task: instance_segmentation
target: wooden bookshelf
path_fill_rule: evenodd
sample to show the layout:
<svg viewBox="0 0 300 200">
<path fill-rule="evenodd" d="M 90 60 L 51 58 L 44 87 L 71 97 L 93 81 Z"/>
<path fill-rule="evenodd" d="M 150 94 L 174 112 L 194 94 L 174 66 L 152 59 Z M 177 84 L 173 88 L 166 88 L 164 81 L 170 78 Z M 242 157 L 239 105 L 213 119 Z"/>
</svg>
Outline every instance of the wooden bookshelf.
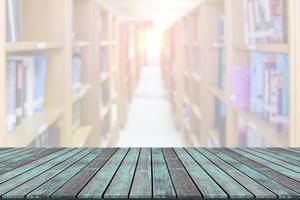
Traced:
<svg viewBox="0 0 300 200">
<path fill-rule="evenodd" d="M 15 42 L 6 42 L 6 0 L 0 2 L 0 95 L 1 99 L 0 104 L 0 146 L 27 146 L 43 132 L 53 125 L 60 129 L 60 146 L 104 146 L 108 144 L 113 145 L 117 139 L 121 121 L 126 117 L 126 104 L 122 103 L 127 93 L 126 89 L 122 92 L 122 86 L 125 82 L 122 77 L 127 77 L 120 67 L 122 63 L 120 59 L 120 23 L 116 16 L 99 1 L 73 0 L 66 0 L 62 2 L 58 0 L 30 0 L 22 1 L 21 8 L 21 38 Z M 28 56 L 42 55 L 47 57 L 47 65 L 45 93 L 45 107 L 43 112 L 37 113 L 31 117 L 23 119 L 13 132 L 7 133 L 6 128 L 6 57 L 11 56 Z M 80 86 L 76 92 L 72 91 L 72 60 L 75 55 L 81 58 Z M 107 48 L 108 71 L 103 73 L 99 71 L 101 60 L 101 47 Z M 80 123 L 74 130 L 72 126 L 73 104 L 80 104 Z M 114 124 L 108 124 L 108 134 L 101 132 L 101 123 L 104 118 L 111 115 L 111 110 L 116 110 L 114 114 Z M 101 99 L 101 93 L 104 82 L 109 83 L 108 103 L 104 106 Z M 136 80 L 137 76 L 131 76 L 127 78 Z M 102 137 L 102 135 L 108 135 L 108 139 Z"/>
<path fill-rule="evenodd" d="M 245 42 L 244 12 L 243 3 L 245 1 L 237 0 L 226 1 L 222 0 L 216 1 L 203 1 L 189 13 L 175 23 L 172 27 L 165 31 L 163 42 L 163 49 L 161 59 L 162 69 L 166 86 L 170 92 L 170 96 L 177 125 L 186 138 L 192 138 L 201 146 L 206 146 L 209 139 L 215 141 L 216 146 L 239 146 L 238 120 L 242 118 L 250 126 L 256 130 L 259 135 L 266 139 L 266 146 L 298 146 L 300 141 L 299 134 L 299 125 L 300 107 L 297 102 L 300 98 L 299 79 L 299 71 L 297 67 L 300 63 L 300 41 L 297 36 L 300 32 L 300 14 L 296 14 L 300 7 L 300 3 L 295 0 L 288 0 L 285 12 L 287 16 L 287 42 L 262 44 L 261 43 L 249 44 Z M 272 122 L 259 116 L 252 112 L 246 110 L 236 109 L 232 102 L 232 97 L 231 93 L 232 89 L 231 74 L 235 66 L 250 66 L 252 52 L 266 52 L 279 54 L 288 54 L 289 58 L 289 126 L 287 132 L 278 131 L 276 125 Z M 224 103 L 225 109 L 225 119 L 224 136 L 214 126 L 215 98 Z M 223 85 L 220 88 L 218 74 L 220 61 L 221 51 L 223 51 L 224 59 Z M 219 25 L 221 18 L 223 21 L 223 38 L 219 37 L 220 33 Z M 190 110 L 189 114 L 183 114 L 183 104 Z M 187 140 L 186 144 L 190 146 L 194 144 Z M 195 121 L 192 114 L 195 114 L 197 120 Z M 190 52 L 197 52 L 197 56 L 194 55 Z M 185 121 L 189 121 L 189 125 L 185 125 Z M 189 127 L 190 132 L 184 127 Z"/>
</svg>

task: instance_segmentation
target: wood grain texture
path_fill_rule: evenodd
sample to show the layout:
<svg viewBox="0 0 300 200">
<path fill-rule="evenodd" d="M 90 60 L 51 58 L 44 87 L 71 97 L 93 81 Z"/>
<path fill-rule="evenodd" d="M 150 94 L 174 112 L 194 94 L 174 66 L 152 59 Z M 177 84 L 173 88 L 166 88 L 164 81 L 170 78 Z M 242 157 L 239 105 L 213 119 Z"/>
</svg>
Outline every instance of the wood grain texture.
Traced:
<svg viewBox="0 0 300 200">
<path fill-rule="evenodd" d="M 241 162 L 238 157 L 232 156 L 230 156 L 222 152 L 225 150 L 215 149 L 209 149 L 210 153 L 211 152 L 218 157 L 223 160 L 230 165 L 243 173 L 251 178 L 255 181 L 271 191 L 281 198 L 289 198 L 296 197 L 298 194 L 290 189 L 284 186 L 272 179 L 266 174 L 256 170 L 246 165 L 246 162 Z"/>
<path fill-rule="evenodd" d="M 110 158 L 116 151 L 118 149 L 113 148 L 105 150 L 105 152 L 101 154 L 94 160 L 82 170 L 71 179 L 67 182 L 58 190 L 52 195 L 52 197 L 65 198 L 74 198 L 90 180 L 102 167 Z"/>
<path fill-rule="evenodd" d="M 275 199 L 279 198 L 300 199 L 299 172 L 299 154 L 297 149 L 269 148 L 271 149 L 251 148 L 136 148 L 43 148 L 36 149 L 30 148 L 12 149 L 0 149 L 0 155 L 4 155 L 0 159 L 0 199 L 49 199 L 101 199 L 105 198 L 116 199 L 224 199 L 232 198 L 241 199 Z"/>
<path fill-rule="evenodd" d="M 68 181 L 81 170 L 92 161 L 100 154 L 105 150 L 101 149 L 96 149 L 96 150 L 74 163 L 73 165 L 57 175 L 33 191 L 26 195 L 26 198 L 48 198 L 58 189 L 64 185 L 64 183 Z"/>
<path fill-rule="evenodd" d="M 141 151 L 137 167 L 132 185 L 130 193 L 130 198 L 152 198 L 152 187 L 148 187 L 153 185 L 152 184 L 152 176 L 151 153 L 151 149 L 147 148 L 145 148 L 141 150 Z"/>
<path fill-rule="evenodd" d="M 130 149 L 119 149 L 103 167 L 90 181 L 86 186 L 78 195 L 79 198 L 102 198 L 103 194 L 120 165 L 123 160 L 127 154 L 129 150 Z"/>
<path fill-rule="evenodd" d="M 176 198 L 176 194 L 173 185 L 168 169 L 167 165 L 166 163 L 161 149 L 152 149 L 152 158 L 153 178 L 153 197 L 156 198 Z"/>
<path fill-rule="evenodd" d="M 202 196 L 201 194 L 192 180 L 187 172 L 184 168 L 181 162 L 178 158 L 176 154 L 173 149 L 169 148 L 165 149 L 163 149 L 164 156 L 169 169 L 174 186 L 176 191 L 177 197 L 188 197 L 190 198 Z"/>
<path fill-rule="evenodd" d="M 103 197 L 107 198 L 128 198 L 132 181 L 133 180 L 140 152 L 140 149 L 134 148 L 135 149 L 130 149 L 130 150 L 123 161 L 122 162 L 120 167 L 116 173 Z"/>
</svg>

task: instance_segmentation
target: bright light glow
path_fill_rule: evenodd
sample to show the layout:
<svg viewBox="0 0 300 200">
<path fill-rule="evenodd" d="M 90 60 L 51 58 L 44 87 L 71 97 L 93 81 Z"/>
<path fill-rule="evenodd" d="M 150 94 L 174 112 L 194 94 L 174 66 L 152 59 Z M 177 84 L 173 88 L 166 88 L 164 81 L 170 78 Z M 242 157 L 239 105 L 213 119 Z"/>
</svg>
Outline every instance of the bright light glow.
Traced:
<svg viewBox="0 0 300 200">
<path fill-rule="evenodd" d="M 161 49 L 161 32 L 159 30 L 155 29 L 150 29 L 146 32 L 145 39 L 146 50 L 148 54 L 148 55 L 153 56 L 159 56 Z"/>
</svg>

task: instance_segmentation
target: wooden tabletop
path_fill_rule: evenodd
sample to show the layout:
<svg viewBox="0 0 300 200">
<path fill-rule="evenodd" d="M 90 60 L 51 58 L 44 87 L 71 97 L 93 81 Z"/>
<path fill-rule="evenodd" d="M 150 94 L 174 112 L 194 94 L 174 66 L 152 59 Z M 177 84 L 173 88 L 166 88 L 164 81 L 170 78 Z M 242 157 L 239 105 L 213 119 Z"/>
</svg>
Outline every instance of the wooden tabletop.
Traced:
<svg viewBox="0 0 300 200">
<path fill-rule="evenodd" d="M 118 148 L 9 148 L 0 150 L 0 198 L 13 198 L 17 199 L 32 198 L 40 199 L 49 198 L 63 199 L 70 198 L 85 199 L 118 198 L 141 198 L 145 199 L 160 198 L 172 199 L 177 198 L 181 199 L 204 198 L 222 199 L 231 198 L 239 199 L 246 198 L 272 198 L 287 198 L 300 199 L 300 149 L 294 148 L 247 149 L 231 149 L 223 148 L 215 149 L 193 148 L 168 148 L 164 149 L 156 148 Z"/>
</svg>

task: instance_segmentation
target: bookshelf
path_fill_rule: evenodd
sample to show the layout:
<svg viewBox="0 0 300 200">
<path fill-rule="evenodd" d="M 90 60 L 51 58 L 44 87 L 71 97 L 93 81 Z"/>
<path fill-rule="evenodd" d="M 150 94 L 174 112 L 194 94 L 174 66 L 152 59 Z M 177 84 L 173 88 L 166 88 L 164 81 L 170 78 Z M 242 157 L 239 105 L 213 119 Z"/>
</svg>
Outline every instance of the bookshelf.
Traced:
<svg viewBox="0 0 300 200">
<path fill-rule="evenodd" d="M 6 0 L 0 2 L 1 13 L 0 26 L 0 96 L 2 100 L 0 104 L 0 146 L 9 146 L 22 147 L 31 145 L 48 146 L 101 146 L 114 145 L 118 136 L 118 131 L 125 122 L 127 104 L 122 103 L 127 96 L 129 88 L 122 88 L 125 83 L 124 77 L 136 80 L 138 75 L 133 73 L 128 76 L 123 74 L 128 73 L 120 67 L 125 64 L 120 58 L 121 50 L 120 45 L 121 41 L 120 34 L 121 24 L 118 19 L 101 1 L 93 0 L 66 0 L 62 2 L 58 0 L 32 0 L 20 1 L 18 7 L 20 15 L 16 24 L 7 26 L 11 20 L 6 20 L 7 6 L 11 6 L 10 2 Z M 7 112 L 9 108 L 6 99 L 8 89 L 7 74 L 7 66 L 10 59 L 17 59 L 20 63 L 25 58 L 38 57 L 46 62 L 44 91 L 44 101 L 42 109 L 29 116 L 23 116 L 18 124 L 13 124 L 12 130 L 7 130 Z M 56 144 L 48 144 L 46 140 L 57 134 Z M 18 34 L 12 34 L 11 30 L 19 30 Z M 134 58 L 132 62 L 138 62 L 138 58 Z M 137 34 L 135 28 L 131 35 Z M 137 41 L 133 40 L 135 46 Z M 5 35 L 9 35 L 8 40 Z M 101 71 L 104 66 L 105 70 Z"/>
<path fill-rule="evenodd" d="M 299 62 L 299 42 L 296 36 L 299 32 L 299 17 L 296 11 L 300 8 L 296 0 L 278 1 L 273 6 L 278 10 L 270 10 L 271 16 L 268 22 L 277 26 L 275 31 L 267 28 L 253 29 L 252 24 L 245 19 L 250 19 L 249 2 L 253 1 L 230 0 L 232 1 L 219 0 L 217 1 L 202 1 L 196 8 L 179 20 L 169 29 L 164 34 L 164 44 L 162 58 L 162 68 L 166 85 L 169 91 L 177 124 L 186 139 L 186 145 L 191 146 L 260 146 L 294 146 L 299 145 L 299 137 L 297 120 L 300 112 L 299 107 L 296 102 L 299 98 L 299 84 L 298 77 L 299 73 L 296 67 Z M 262 77 L 270 82 L 261 82 L 264 84 L 260 110 L 255 110 L 259 104 L 252 102 L 258 102 L 255 91 L 255 83 L 252 78 Z M 216 121 L 217 113 L 222 113 L 221 122 Z M 260 69 L 254 67 L 259 66 L 258 62 L 262 62 Z M 221 129 L 215 125 L 224 124 Z M 256 72 L 262 68 L 263 72 Z M 221 112 L 218 105 L 222 105 Z M 176 41 L 181 41 L 179 46 Z M 248 79 L 251 74 L 252 79 Z"/>
</svg>

